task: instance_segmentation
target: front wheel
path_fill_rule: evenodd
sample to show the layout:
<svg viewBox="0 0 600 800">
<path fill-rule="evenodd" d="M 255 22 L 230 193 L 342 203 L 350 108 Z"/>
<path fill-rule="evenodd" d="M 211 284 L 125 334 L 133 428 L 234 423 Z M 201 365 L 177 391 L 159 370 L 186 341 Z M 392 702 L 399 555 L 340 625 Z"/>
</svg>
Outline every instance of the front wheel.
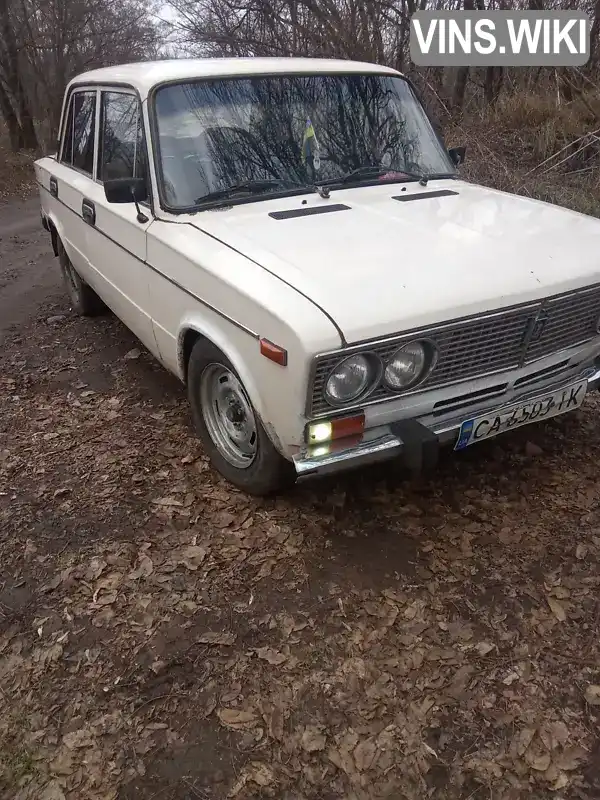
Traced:
<svg viewBox="0 0 600 800">
<path fill-rule="evenodd" d="M 260 496 L 272 494 L 293 484 L 295 480 L 295 471 L 292 464 L 275 449 L 253 407 L 245 389 L 233 366 L 223 353 L 211 343 L 200 339 L 193 348 L 188 365 L 188 396 L 196 429 L 213 466 L 230 482 L 247 493 Z"/>
</svg>

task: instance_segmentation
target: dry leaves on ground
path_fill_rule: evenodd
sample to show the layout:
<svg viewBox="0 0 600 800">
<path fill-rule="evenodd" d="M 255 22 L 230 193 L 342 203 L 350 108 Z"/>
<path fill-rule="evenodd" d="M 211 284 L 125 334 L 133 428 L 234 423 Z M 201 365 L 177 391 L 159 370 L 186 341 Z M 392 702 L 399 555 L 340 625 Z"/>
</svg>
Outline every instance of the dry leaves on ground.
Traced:
<svg viewBox="0 0 600 800">
<path fill-rule="evenodd" d="M 8 343 L 0 359 L 0 789 L 18 800 L 128 800 L 158 796 L 255 798 L 445 798 L 593 797 L 598 784 L 600 512 L 595 452 L 600 444 L 594 398 L 578 416 L 552 423 L 535 434 L 544 454 L 533 456 L 524 447 L 532 432 L 442 463 L 432 480 L 408 484 L 391 478 L 386 470 L 301 489 L 279 500 L 257 501 L 234 491 L 208 468 L 191 430 L 183 396 L 146 357 L 124 359 L 133 346 L 116 322 L 86 323 L 66 318 L 46 347 L 44 320 L 33 323 L 26 342 Z M 111 359 L 98 348 L 112 346 Z"/>
</svg>

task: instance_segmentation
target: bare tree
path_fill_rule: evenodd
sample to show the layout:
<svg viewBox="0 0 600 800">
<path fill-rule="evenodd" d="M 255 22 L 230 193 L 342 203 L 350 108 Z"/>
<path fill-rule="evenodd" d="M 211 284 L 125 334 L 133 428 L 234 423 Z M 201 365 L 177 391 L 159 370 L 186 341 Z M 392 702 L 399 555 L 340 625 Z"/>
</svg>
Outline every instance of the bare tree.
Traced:
<svg viewBox="0 0 600 800">
<path fill-rule="evenodd" d="M 410 19 L 419 10 L 456 10 L 481 11 L 497 9 L 543 10 L 569 7 L 585 10 L 593 20 L 591 35 L 592 55 L 586 69 L 587 80 L 600 71 L 600 0 L 507 0 L 371 0 L 167 0 L 176 15 L 175 31 L 181 48 L 190 54 L 228 56 L 320 56 L 363 60 L 386 64 L 417 78 L 421 86 L 427 86 L 429 97 L 460 112 L 468 95 L 474 94 L 482 104 L 494 105 L 508 85 L 513 91 L 520 86 L 532 88 L 554 79 L 554 72 L 548 69 L 506 69 L 500 66 L 484 68 L 463 67 L 456 70 L 437 68 L 416 70 L 409 58 Z M 573 70 L 561 77 L 562 97 L 567 100 L 569 87 L 582 81 Z"/>
<path fill-rule="evenodd" d="M 26 95 L 21 73 L 15 31 L 16 19 L 8 0 L 0 0 L 0 105 L 8 127 L 13 149 L 23 148 L 37 149 L 38 144 L 29 103 Z"/>
<path fill-rule="evenodd" d="M 28 0 L 0 0 L 0 110 L 9 130 L 13 149 L 38 146 L 33 120 L 35 116 L 43 139 L 49 144 L 56 136 L 65 86 L 70 78 L 83 71 L 107 65 L 159 57 L 159 30 L 154 17 L 154 9 L 148 0 Z"/>
<path fill-rule="evenodd" d="M 561 102 L 569 102 L 598 82 L 600 74 L 600 0 L 568 0 L 568 7 L 586 10 L 592 19 L 590 60 L 584 70 L 508 69 L 501 67 L 445 69 L 416 69 L 409 59 L 410 18 L 419 10 L 479 10 L 506 8 L 533 10 L 565 7 L 564 0 L 355 0 L 165 0 L 176 16 L 172 28 L 177 44 L 176 54 L 215 56 L 315 56 L 362 60 L 387 64 L 412 76 L 425 90 L 425 100 L 462 113 L 466 102 L 493 106 L 503 93 L 525 88 L 529 91 L 546 91 L 550 84 Z M 157 22 L 160 0 L 0 0 L 0 112 L 7 126 L 13 148 L 36 147 L 36 132 L 47 143 L 56 135 L 65 83 L 76 73 L 99 66 L 166 56 L 164 32 Z"/>
</svg>

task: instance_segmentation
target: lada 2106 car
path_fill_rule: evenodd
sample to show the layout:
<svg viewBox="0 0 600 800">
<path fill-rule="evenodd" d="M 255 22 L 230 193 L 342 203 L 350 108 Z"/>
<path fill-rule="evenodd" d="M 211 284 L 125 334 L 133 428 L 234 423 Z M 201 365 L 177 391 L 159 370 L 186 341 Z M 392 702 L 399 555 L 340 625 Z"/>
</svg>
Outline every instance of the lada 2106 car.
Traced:
<svg viewBox="0 0 600 800">
<path fill-rule="evenodd" d="M 408 79 L 395 70 L 377 65 L 334 60 L 241 58 L 161 61 L 104 68 L 77 76 L 66 87 L 57 153 L 35 162 L 43 224 L 48 230 L 75 310 L 86 316 L 110 308 L 165 367 L 186 383 L 196 429 L 215 468 L 233 484 L 255 495 L 274 492 L 302 477 L 331 473 L 383 459 L 400 458 L 413 469 L 434 463 L 441 444 L 461 449 L 505 431 L 578 408 L 600 380 L 600 221 L 562 208 L 470 183 L 458 177 L 465 148 L 447 150 Z"/>
</svg>

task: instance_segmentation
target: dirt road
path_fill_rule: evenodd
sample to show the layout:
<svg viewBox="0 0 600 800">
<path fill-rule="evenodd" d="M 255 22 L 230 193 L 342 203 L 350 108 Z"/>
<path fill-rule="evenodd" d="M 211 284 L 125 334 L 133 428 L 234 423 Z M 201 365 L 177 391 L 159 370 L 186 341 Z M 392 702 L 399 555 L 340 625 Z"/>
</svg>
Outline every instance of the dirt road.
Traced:
<svg viewBox="0 0 600 800">
<path fill-rule="evenodd" d="M 600 792 L 600 601 L 600 497 L 597 478 L 600 432 L 596 397 L 575 414 L 445 458 L 433 478 L 411 483 L 388 467 L 300 488 L 279 500 L 255 501 L 235 491 L 211 471 L 192 433 L 182 387 L 145 354 L 116 318 L 78 319 L 71 314 L 35 201 L 0 209 L 0 797 L 22 800 L 148 800 L 269 797 L 292 800 L 387 798 L 593 798 Z"/>
<path fill-rule="evenodd" d="M 0 346 L 2 346 L 7 333 L 16 326 L 26 324 L 30 315 L 37 312 L 41 305 L 61 299 L 61 289 L 56 269 L 52 268 L 52 258 L 48 246 L 48 235 L 41 226 L 39 203 L 35 200 L 27 202 L 19 201 L 7 206 L 2 207 L 0 218 Z"/>
</svg>

